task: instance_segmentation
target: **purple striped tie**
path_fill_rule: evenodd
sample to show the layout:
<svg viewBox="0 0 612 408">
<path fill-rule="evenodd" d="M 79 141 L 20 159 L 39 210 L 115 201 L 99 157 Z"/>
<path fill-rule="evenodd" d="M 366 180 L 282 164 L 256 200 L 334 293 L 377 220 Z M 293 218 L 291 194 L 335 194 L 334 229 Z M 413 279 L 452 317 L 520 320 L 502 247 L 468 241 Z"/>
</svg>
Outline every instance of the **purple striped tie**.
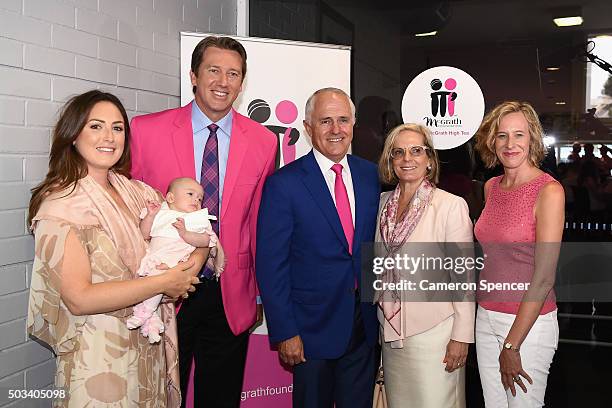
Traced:
<svg viewBox="0 0 612 408">
<path fill-rule="evenodd" d="M 202 206 L 208 209 L 209 214 L 217 216 L 217 221 L 212 221 L 212 227 L 216 234 L 219 235 L 219 225 L 220 221 L 219 206 L 219 171 L 218 150 L 217 131 L 219 126 L 214 123 L 208 126 L 210 132 L 204 148 L 202 162 L 200 182 L 203 188 L 204 193 L 204 197 L 202 202 Z M 214 273 L 210 268 L 206 267 L 201 275 L 207 278 L 211 278 Z"/>
</svg>

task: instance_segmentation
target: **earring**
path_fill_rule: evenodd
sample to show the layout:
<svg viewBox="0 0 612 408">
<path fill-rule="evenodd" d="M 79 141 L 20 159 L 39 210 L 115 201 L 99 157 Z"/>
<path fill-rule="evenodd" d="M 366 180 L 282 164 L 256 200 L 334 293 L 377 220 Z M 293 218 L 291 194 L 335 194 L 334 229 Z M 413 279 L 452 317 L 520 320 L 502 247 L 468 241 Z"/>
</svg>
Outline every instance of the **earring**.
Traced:
<svg viewBox="0 0 612 408">
<path fill-rule="evenodd" d="M 74 147 L 76 145 L 76 141 L 73 141 L 72 144 Z"/>
<path fill-rule="evenodd" d="M 426 171 L 431 171 L 432 167 L 429 163 L 426 168 L 428 170 Z"/>
</svg>

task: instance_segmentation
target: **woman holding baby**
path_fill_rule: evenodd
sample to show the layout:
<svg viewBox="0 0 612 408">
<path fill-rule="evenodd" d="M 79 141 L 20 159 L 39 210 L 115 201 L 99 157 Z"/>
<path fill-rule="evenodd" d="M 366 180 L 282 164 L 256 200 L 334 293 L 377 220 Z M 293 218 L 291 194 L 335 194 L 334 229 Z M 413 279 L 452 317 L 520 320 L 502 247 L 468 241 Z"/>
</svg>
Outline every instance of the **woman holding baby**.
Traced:
<svg viewBox="0 0 612 408">
<path fill-rule="evenodd" d="M 27 326 L 30 334 L 47 343 L 56 354 L 57 366 L 54 387 L 65 389 L 67 398 L 55 403 L 59 406 L 76 406 L 110 404 L 121 406 L 155 407 L 180 405 L 174 306 L 171 302 L 162 302 L 159 310 L 165 329 L 162 342 L 152 344 L 136 330 L 129 330 L 125 322 L 132 313 L 132 306 L 158 294 L 174 299 L 193 291 L 198 279 L 194 277 L 204 264 L 207 250 L 196 249 L 185 262 L 154 275 L 136 279 L 136 274 L 147 247 L 139 228 L 139 215 L 150 201 L 160 201 L 161 195 L 147 185 L 129 178 L 130 161 L 128 116 L 119 100 L 113 95 L 98 91 L 91 91 L 71 99 L 64 108 L 54 130 L 47 177 L 32 192 L 28 216 L 35 236 L 35 256 L 32 274 Z"/>
</svg>

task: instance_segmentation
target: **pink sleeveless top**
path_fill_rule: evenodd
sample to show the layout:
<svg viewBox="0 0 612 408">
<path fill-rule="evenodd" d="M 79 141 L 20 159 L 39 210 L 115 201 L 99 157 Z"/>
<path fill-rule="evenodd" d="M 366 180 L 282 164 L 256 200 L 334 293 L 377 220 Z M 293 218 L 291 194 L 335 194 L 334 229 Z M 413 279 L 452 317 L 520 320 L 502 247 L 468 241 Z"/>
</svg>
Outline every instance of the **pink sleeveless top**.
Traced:
<svg viewBox="0 0 612 408">
<path fill-rule="evenodd" d="M 500 188 L 501 176 L 493 178 L 490 190 L 482 213 L 475 226 L 475 235 L 487 255 L 483 269 L 480 274 L 480 281 L 485 280 L 489 283 L 529 283 L 534 273 L 534 259 L 536 235 L 536 220 L 534 216 L 534 208 L 540 191 L 548 183 L 557 181 L 545 172 L 522 186 L 509 191 Z M 478 285 L 478 304 L 488 310 L 517 315 L 524 290 L 497 290 L 485 291 Z M 546 314 L 556 309 L 556 298 L 553 290 L 551 290 L 539 314 Z"/>
</svg>

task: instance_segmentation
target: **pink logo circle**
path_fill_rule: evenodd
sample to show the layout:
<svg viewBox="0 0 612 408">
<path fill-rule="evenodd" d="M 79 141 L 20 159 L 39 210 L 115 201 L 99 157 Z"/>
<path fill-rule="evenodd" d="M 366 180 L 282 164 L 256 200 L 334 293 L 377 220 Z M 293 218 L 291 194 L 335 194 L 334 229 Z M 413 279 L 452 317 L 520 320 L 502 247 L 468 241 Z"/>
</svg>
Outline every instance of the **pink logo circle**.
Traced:
<svg viewBox="0 0 612 408">
<path fill-rule="evenodd" d="M 288 100 L 283 100 L 277 104 L 275 111 L 276 116 L 280 122 L 285 124 L 289 124 L 295 121 L 297 117 L 298 113 L 296 105 L 292 102 Z"/>
<path fill-rule="evenodd" d="M 445 82 L 444 84 L 446 89 L 449 90 L 454 90 L 457 84 L 456 80 L 452 78 L 448 78 Z"/>
</svg>

